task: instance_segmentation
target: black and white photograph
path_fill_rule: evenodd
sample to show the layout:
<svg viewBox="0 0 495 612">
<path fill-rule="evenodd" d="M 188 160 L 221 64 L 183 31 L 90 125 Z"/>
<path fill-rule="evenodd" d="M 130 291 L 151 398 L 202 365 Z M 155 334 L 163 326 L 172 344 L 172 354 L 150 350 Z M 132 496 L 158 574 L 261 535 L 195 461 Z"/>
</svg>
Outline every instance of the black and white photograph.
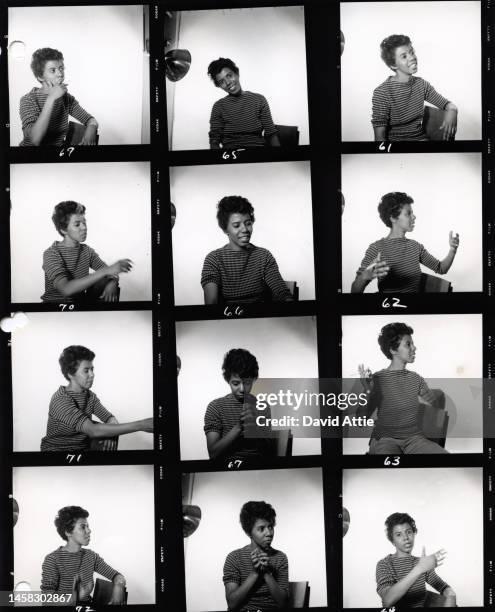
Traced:
<svg viewBox="0 0 495 612">
<path fill-rule="evenodd" d="M 256 393 L 256 380 L 268 378 L 313 379 L 318 377 L 318 367 L 315 317 L 277 317 L 228 320 L 176 322 L 176 344 L 182 367 L 178 379 L 178 392 L 181 460 L 210 460 L 221 462 L 224 467 L 231 461 L 240 460 L 247 466 L 250 459 L 292 455 L 321 455 L 321 442 L 319 438 L 293 438 L 289 447 L 288 441 L 277 443 L 275 437 L 249 439 L 243 436 L 243 421 L 250 418 L 247 405 Z M 198 380 L 201 380 L 201 390 L 198 394 Z"/>
<path fill-rule="evenodd" d="M 18 518 L 14 528 L 14 584 L 21 586 L 21 591 L 30 590 L 43 594 L 70 594 L 74 603 L 94 605 L 155 604 L 155 554 L 153 465 L 112 465 L 104 466 L 19 467 L 13 469 L 13 497 L 17 503 Z"/>
<path fill-rule="evenodd" d="M 392 469 L 344 469 L 343 474 L 342 500 L 349 527 L 343 541 L 343 608 L 369 608 L 454 607 L 483 607 L 483 485 L 481 468 L 417 468 L 407 469 L 396 467 Z"/>
<path fill-rule="evenodd" d="M 483 363 L 482 315 L 476 314 L 412 315 L 402 312 L 387 315 L 342 316 L 342 378 L 356 379 L 356 386 L 369 395 L 364 417 L 374 417 L 374 425 L 369 427 L 369 437 L 356 437 L 351 430 L 348 438 L 344 440 L 344 453 L 388 455 L 414 454 L 477 453 L 483 452 L 483 397 L 482 391 Z"/>
<path fill-rule="evenodd" d="M 121 301 L 151 301 L 151 227 L 150 194 L 150 164 L 146 162 L 103 162 L 99 163 L 43 164 L 15 164 L 10 166 L 11 213 L 10 217 L 12 301 L 20 303 L 47 303 L 102 304 Z"/>
<path fill-rule="evenodd" d="M 380 156 L 365 154 L 342 155 L 342 189 L 345 199 L 345 206 L 342 218 L 342 286 L 345 293 L 360 293 L 367 292 L 394 293 L 481 292 L 483 288 L 482 215 L 482 173 L 480 153 L 429 153 L 426 159 L 422 154 L 399 154 Z"/>
<path fill-rule="evenodd" d="M 174 206 L 175 222 L 172 231 L 175 305 L 222 304 L 239 304 L 259 302 L 293 302 L 299 300 L 314 300 L 315 292 L 311 187 L 309 162 L 276 162 L 276 163 L 174 167 L 170 168 L 171 200 Z"/>
<path fill-rule="evenodd" d="M 387 2 L 344 2 L 340 4 L 341 28 L 345 41 L 341 62 L 341 121 L 343 141 L 428 141 L 481 140 L 481 77 L 482 73 L 481 48 L 481 2 L 468 0 L 449 1 Z M 455 60 L 446 59 L 446 48 L 455 48 Z M 448 37 L 444 36 L 448 22 Z"/>
<path fill-rule="evenodd" d="M 263 147 L 290 147 L 309 144 L 304 6 L 280 6 L 274 7 L 168 12 L 165 22 L 166 79 L 169 149 L 173 150 L 258 148 Z"/>
<path fill-rule="evenodd" d="M 121 450 L 153 450 L 153 367 L 151 311 L 89 312 L 69 312 L 27 313 L 27 324 L 12 334 L 13 444 L 14 452 L 71 452 Z"/>
<path fill-rule="evenodd" d="M 322 473 L 320 468 L 289 469 L 237 472 L 196 473 L 183 475 L 183 504 L 185 573 L 186 581 L 186 608 L 188 612 L 215 611 L 229 609 L 275 610 L 284 608 L 287 604 L 292 608 L 323 607 L 327 605 L 326 588 Z"/>
<path fill-rule="evenodd" d="M 10 146 L 119 145 L 150 144 L 150 96 L 148 30 L 148 7 L 141 5 L 101 5 L 97 6 L 42 6 L 10 7 L 8 11 L 10 138 Z"/>
</svg>

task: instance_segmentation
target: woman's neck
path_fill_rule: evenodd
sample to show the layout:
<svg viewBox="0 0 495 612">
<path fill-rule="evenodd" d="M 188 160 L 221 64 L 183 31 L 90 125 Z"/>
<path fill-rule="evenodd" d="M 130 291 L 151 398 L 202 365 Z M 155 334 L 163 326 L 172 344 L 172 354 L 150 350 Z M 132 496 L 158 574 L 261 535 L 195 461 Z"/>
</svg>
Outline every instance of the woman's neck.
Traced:
<svg viewBox="0 0 495 612">
<path fill-rule="evenodd" d="M 79 552 L 81 549 L 81 545 L 77 543 L 69 541 L 68 541 L 66 545 L 64 547 L 68 552 L 75 553 Z"/>
<path fill-rule="evenodd" d="M 392 359 L 391 363 L 390 364 L 387 368 L 389 370 L 398 371 L 407 369 L 406 368 L 406 363 L 400 360 Z"/>
<path fill-rule="evenodd" d="M 395 82 L 405 83 L 410 82 L 411 78 L 412 80 L 412 75 L 408 75 L 397 71 L 395 75 L 393 77 L 392 75 L 392 80 L 397 81 Z"/>
<path fill-rule="evenodd" d="M 388 239 L 397 238 L 404 238 L 406 233 L 406 231 L 402 229 L 394 227 L 392 227 L 387 237 Z"/>
<path fill-rule="evenodd" d="M 66 235 L 66 236 L 63 237 L 63 239 L 60 244 L 63 246 L 73 248 L 79 245 L 80 243 L 75 240 L 74 240 Z"/>
</svg>

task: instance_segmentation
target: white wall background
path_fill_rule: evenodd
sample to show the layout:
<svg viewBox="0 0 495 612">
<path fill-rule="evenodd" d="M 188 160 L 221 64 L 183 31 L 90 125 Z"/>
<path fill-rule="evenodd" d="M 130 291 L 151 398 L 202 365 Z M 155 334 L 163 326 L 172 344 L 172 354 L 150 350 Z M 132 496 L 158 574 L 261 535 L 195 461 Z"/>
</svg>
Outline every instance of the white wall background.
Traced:
<svg viewBox="0 0 495 612">
<path fill-rule="evenodd" d="M 279 163 L 177 167 L 170 168 L 171 198 L 177 209 L 176 223 L 172 231 L 173 245 L 175 304 L 204 304 L 203 292 L 200 282 L 204 259 L 209 252 L 228 243 L 228 238 L 219 227 L 216 218 L 217 204 L 226 195 L 240 195 L 247 198 L 255 209 L 255 223 L 251 243 L 268 249 L 276 259 L 282 276 L 286 280 L 296 280 L 300 289 L 299 300 L 312 300 L 315 296 L 311 190 L 309 162 L 277 162 Z"/>
<path fill-rule="evenodd" d="M 40 302 L 40 297 L 44 292 L 43 252 L 56 241 L 62 240 L 51 219 L 55 205 L 64 200 L 74 200 L 86 206 L 86 218 L 88 225 L 87 242 L 109 266 L 119 259 L 128 258 L 133 261 L 133 270 L 129 273 L 120 275 L 121 301 L 151 300 L 151 225 L 150 202 L 150 168 L 148 162 L 95 163 L 53 164 L 18 164 L 10 166 L 11 224 L 11 282 L 13 302 Z"/>
<path fill-rule="evenodd" d="M 209 149 L 208 131 L 211 109 L 215 101 L 226 95 L 221 89 L 215 87 L 206 72 L 210 62 L 221 57 L 231 58 L 240 70 L 240 81 L 244 90 L 262 94 L 268 100 L 274 124 L 297 125 L 300 132 L 299 145 L 309 144 L 307 97 L 306 54 L 303 7 L 269 7 L 261 8 L 231 9 L 181 12 L 181 20 L 177 47 L 190 50 L 192 58 L 191 66 L 187 75 L 173 87 L 167 82 L 167 95 L 175 95 L 172 145 L 172 149 Z"/>
<path fill-rule="evenodd" d="M 369 244 L 387 235 L 390 231 L 381 220 L 377 210 L 381 197 L 388 192 L 397 191 L 404 192 L 414 199 L 413 212 L 417 218 L 414 231 L 407 233 L 406 237 L 422 243 L 429 252 L 438 259 L 443 259 L 449 251 L 449 230 L 459 233 L 460 245 L 451 269 L 442 277 L 452 282 L 454 292 L 469 291 L 482 291 L 482 231 L 481 156 L 478 152 L 441 154 L 342 155 L 342 189 L 347 203 L 342 218 L 342 283 L 344 292 L 350 292 L 351 285 Z M 366 287 L 366 292 L 377 292 L 378 288 L 376 280 Z M 427 274 L 436 275 L 429 268 L 421 267 Z"/>
<path fill-rule="evenodd" d="M 58 359 L 64 348 L 71 345 L 84 345 L 95 353 L 95 378 L 92 390 L 99 398 L 102 404 L 122 423 L 153 417 L 153 391 L 152 330 L 151 312 L 145 311 L 96 312 L 28 313 L 29 324 L 25 327 L 12 333 L 12 363 L 14 450 L 18 452 L 29 451 L 39 451 L 41 438 L 45 436 L 50 399 L 59 387 L 68 383 L 61 373 Z M 119 437 L 119 450 L 153 449 L 153 434 L 137 432 Z"/>
<path fill-rule="evenodd" d="M 232 348 L 243 348 L 251 352 L 258 360 L 260 378 L 318 378 L 318 367 L 316 337 L 316 317 L 281 317 L 273 318 L 176 322 L 177 353 L 183 362 L 178 382 L 181 460 L 208 459 L 205 433 L 203 429 L 205 411 L 211 400 L 230 394 L 230 388 L 223 378 L 222 369 L 224 355 Z M 293 438 L 293 455 L 309 455 L 322 453 L 320 439 Z M 252 392 L 256 394 L 256 386 Z M 200 393 L 198 386 L 200 380 Z"/>
<path fill-rule="evenodd" d="M 418 59 L 418 70 L 415 75 L 426 80 L 442 95 L 455 104 L 459 109 L 457 140 L 481 140 L 481 30 L 480 1 L 467 1 L 379 2 L 341 2 L 341 29 L 345 36 L 345 48 L 341 60 L 342 141 L 373 141 L 374 137 L 371 122 L 372 95 L 374 89 L 394 73 L 380 58 L 380 42 L 391 34 L 403 34 L 410 37 Z M 448 23 L 448 41 L 459 41 L 459 50 L 455 54 L 455 62 L 444 61 L 445 46 L 439 33 L 445 30 Z"/>
<path fill-rule="evenodd" d="M 384 523 L 387 517 L 395 512 L 406 512 L 415 520 L 418 531 L 412 555 L 420 556 L 424 545 L 427 554 L 432 554 L 443 547 L 448 553 L 442 566 L 437 569 L 437 574 L 453 588 L 457 596 L 457 606 L 483 606 L 483 507 L 482 470 L 478 468 L 422 468 L 406 469 L 387 469 L 344 470 L 343 483 L 343 504 L 350 512 L 350 527 L 343 541 L 344 608 L 381 608 L 381 601 L 376 591 L 375 571 L 377 562 L 388 554 L 394 553 L 396 548 L 387 540 Z"/>
<path fill-rule="evenodd" d="M 153 465 L 123 466 L 108 466 L 16 467 L 13 471 L 13 494 L 20 507 L 19 519 L 14 530 L 14 582 L 28 581 L 34 591 L 40 589 L 42 564 L 46 555 L 66 543 L 58 535 L 53 522 L 59 510 L 64 506 L 73 505 L 81 506 L 89 512 L 88 522 L 92 533 L 89 548 L 97 553 L 112 567 L 123 574 L 126 578 L 129 604 L 155 604 L 154 519 Z"/>
<path fill-rule="evenodd" d="M 222 578 L 225 559 L 229 552 L 250 543 L 239 522 L 239 516 L 242 505 L 249 501 L 265 501 L 273 506 L 277 514 L 273 547 L 284 552 L 288 556 L 290 581 L 310 581 L 310 607 L 326 606 L 325 544 L 321 469 L 317 468 L 304 469 L 273 470 L 195 474 L 191 504 L 199 505 L 202 511 L 202 521 L 196 532 L 188 539 L 185 560 L 187 611 L 192 612 L 203 610 L 226 610 L 225 592 Z"/>
<path fill-rule="evenodd" d="M 476 383 L 481 385 L 482 373 L 482 316 L 477 314 L 410 315 L 403 312 L 396 312 L 390 315 L 354 316 L 342 316 L 342 378 L 359 378 L 358 365 L 363 364 L 374 372 L 387 367 L 390 362 L 381 351 L 377 340 L 382 326 L 394 322 L 403 322 L 414 329 L 413 340 L 417 348 L 415 361 L 407 367 L 424 377 L 431 388 L 442 388 L 448 396 L 450 389 L 455 389 L 454 406 L 446 405 L 449 416 L 449 426 L 445 448 L 450 452 L 482 452 L 482 397 L 472 393 L 470 381 L 466 381 L 466 389 L 459 390 L 459 382 L 453 381 L 455 386 L 450 387 L 448 379 L 477 379 Z M 368 438 L 344 439 L 344 449 L 346 454 L 354 453 L 363 454 L 368 451 Z"/>
<path fill-rule="evenodd" d="M 108 144 L 115 145 L 149 143 L 149 133 L 142 133 L 142 112 L 149 113 L 149 107 L 143 107 L 143 80 L 149 82 L 143 70 L 147 63 L 143 61 L 143 7 L 135 5 L 123 6 L 65 6 L 23 7 L 9 8 L 9 43 L 15 40 L 23 41 L 26 46 L 24 59 L 9 58 L 10 142 L 12 146 L 17 146 L 23 138 L 19 110 L 20 97 L 39 85 L 30 68 L 31 56 L 37 48 L 48 47 L 57 49 L 63 53 L 66 68 L 64 81 L 69 85 L 68 90 L 90 114 L 94 115 L 99 124 L 100 145 Z"/>
</svg>

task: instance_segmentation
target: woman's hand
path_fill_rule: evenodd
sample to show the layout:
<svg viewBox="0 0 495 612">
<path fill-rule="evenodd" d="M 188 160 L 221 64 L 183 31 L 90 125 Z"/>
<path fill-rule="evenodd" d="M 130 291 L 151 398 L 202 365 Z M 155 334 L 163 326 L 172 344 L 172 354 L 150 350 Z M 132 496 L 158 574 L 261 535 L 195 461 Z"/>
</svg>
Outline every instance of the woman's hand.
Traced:
<svg viewBox="0 0 495 612">
<path fill-rule="evenodd" d="M 129 259 L 122 259 L 107 267 L 105 273 L 111 276 L 129 272 L 132 268 L 132 261 Z"/>
<path fill-rule="evenodd" d="M 425 548 L 424 546 L 422 550 L 422 555 L 419 560 L 417 567 L 423 572 L 428 572 L 434 569 L 438 566 L 442 564 L 447 554 L 445 550 L 441 549 L 434 553 L 435 554 L 426 555 Z"/>
<path fill-rule="evenodd" d="M 83 586 L 80 573 L 76 573 L 74 577 L 73 584 L 73 595 L 75 595 L 76 601 L 86 601 L 89 599 L 94 588 L 94 584 L 93 580 L 91 580 Z"/>
<path fill-rule="evenodd" d="M 367 394 L 373 392 L 374 384 L 372 371 L 368 368 L 365 368 L 364 364 L 359 364 L 358 370 L 360 377 L 361 383 Z"/>
<path fill-rule="evenodd" d="M 117 280 L 111 279 L 105 286 L 99 298 L 106 302 L 117 302 L 119 297 L 118 284 Z"/>
<path fill-rule="evenodd" d="M 67 84 L 62 83 L 58 84 L 54 84 L 48 81 L 43 82 L 44 87 L 48 93 L 48 97 L 54 100 L 60 98 L 67 93 Z"/>
<path fill-rule="evenodd" d="M 459 238 L 459 234 L 457 233 L 454 234 L 452 230 L 449 233 L 449 245 L 451 249 L 457 250 L 458 247 L 460 242 Z"/>
<path fill-rule="evenodd" d="M 97 125 L 93 124 L 88 124 L 85 130 L 82 138 L 78 145 L 87 146 L 93 146 L 97 144 Z"/>
<path fill-rule="evenodd" d="M 141 421 L 142 425 L 141 431 L 149 433 L 153 433 L 153 418 L 146 418 L 148 419 L 144 419 Z"/>
<path fill-rule="evenodd" d="M 449 103 L 446 108 L 444 118 L 444 120 L 439 129 L 443 131 L 443 140 L 450 140 L 454 139 L 457 129 L 457 115 L 458 113 L 457 108 L 453 104 Z"/>
</svg>

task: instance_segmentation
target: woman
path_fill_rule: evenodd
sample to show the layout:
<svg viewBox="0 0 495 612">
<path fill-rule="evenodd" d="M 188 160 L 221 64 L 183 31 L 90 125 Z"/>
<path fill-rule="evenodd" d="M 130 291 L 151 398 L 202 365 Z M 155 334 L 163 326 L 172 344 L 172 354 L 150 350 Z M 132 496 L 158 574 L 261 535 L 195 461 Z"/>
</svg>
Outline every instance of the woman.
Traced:
<svg viewBox="0 0 495 612">
<path fill-rule="evenodd" d="M 87 548 L 82 548 L 89 544 L 91 531 L 87 519 L 89 513 L 84 509 L 78 506 L 68 506 L 60 509 L 54 523 L 58 533 L 66 543 L 47 555 L 44 560 L 42 567 L 42 576 L 41 591 L 45 593 L 72 593 L 71 604 L 91 602 L 91 596 L 94 586 L 93 576 L 94 572 L 98 573 L 114 583 L 110 604 L 121 605 L 125 604 L 125 580 L 124 576 L 108 565 L 98 554 Z"/>
<path fill-rule="evenodd" d="M 205 304 L 230 303 L 248 303 L 270 301 L 292 301 L 292 297 L 280 274 L 276 260 L 268 250 L 254 245 L 250 242 L 255 218 L 253 205 L 245 198 L 240 196 L 225 196 L 218 204 L 217 218 L 219 226 L 228 237 L 228 244 L 209 253 L 205 258 L 201 279 L 204 295 Z"/>
</svg>

